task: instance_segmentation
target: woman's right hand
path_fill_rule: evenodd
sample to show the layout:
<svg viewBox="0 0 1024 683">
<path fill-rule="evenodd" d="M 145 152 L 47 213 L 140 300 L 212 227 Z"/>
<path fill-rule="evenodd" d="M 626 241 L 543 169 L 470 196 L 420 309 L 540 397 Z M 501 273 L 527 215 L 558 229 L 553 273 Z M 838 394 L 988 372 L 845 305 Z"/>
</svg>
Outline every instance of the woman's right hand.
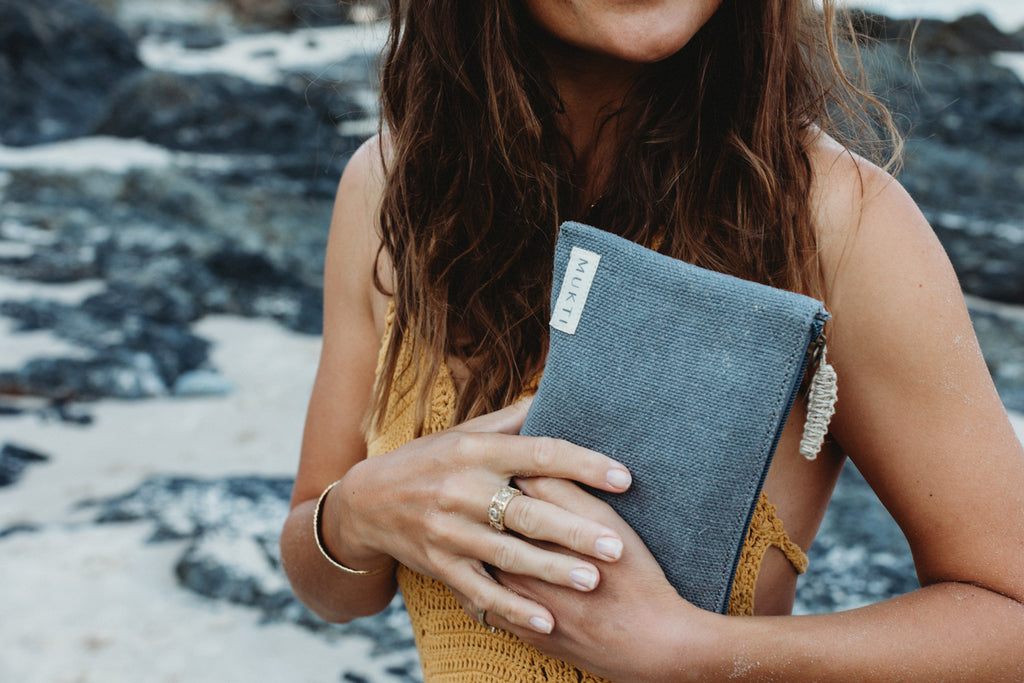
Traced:
<svg viewBox="0 0 1024 683">
<path fill-rule="evenodd" d="M 347 473 L 326 503 L 324 533 L 329 546 L 347 548 L 346 557 L 360 557 L 364 565 L 371 556 L 391 556 L 412 570 L 445 582 L 474 619 L 479 608 L 498 615 L 517 625 L 544 633 L 550 632 L 554 621 L 548 609 L 501 586 L 488 574 L 487 566 L 584 591 L 592 590 L 600 580 L 597 567 L 591 562 L 537 547 L 523 539 L 543 540 L 602 561 L 616 561 L 622 552 L 622 537 L 609 527 L 551 503 L 523 496 L 514 497 L 505 508 L 504 524 L 509 534 L 489 526 L 488 508 L 493 495 L 514 477 L 544 476 L 571 480 L 610 492 L 623 492 L 632 482 L 626 467 L 603 455 L 557 439 L 519 436 L 531 399 L 523 399 L 510 407 L 469 421 L 440 433 L 419 438 L 387 454 L 360 462 Z"/>
</svg>

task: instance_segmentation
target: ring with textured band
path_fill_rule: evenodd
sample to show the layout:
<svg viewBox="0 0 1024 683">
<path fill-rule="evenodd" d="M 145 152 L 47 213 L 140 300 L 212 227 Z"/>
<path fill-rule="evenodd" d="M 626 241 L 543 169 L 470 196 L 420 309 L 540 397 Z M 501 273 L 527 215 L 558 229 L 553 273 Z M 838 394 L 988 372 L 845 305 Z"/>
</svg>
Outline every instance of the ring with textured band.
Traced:
<svg viewBox="0 0 1024 683">
<path fill-rule="evenodd" d="M 485 609 L 477 607 L 476 610 L 477 620 L 483 627 L 487 628 L 489 632 L 493 634 L 497 633 L 501 630 L 489 624 L 486 619 L 487 613 Z"/>
<path fill-rule="evenodd" d="M 509 485 L 505 485 L 498 490 L 491 499 L 488 508 L 488 519 L 491 526 L 500 531 L 504 531 L 506 527 L 504 521 L 506 509 L 510 501 L 516 497 L 522 495 L 522 492 L 518 489 Z"/>
</svg>

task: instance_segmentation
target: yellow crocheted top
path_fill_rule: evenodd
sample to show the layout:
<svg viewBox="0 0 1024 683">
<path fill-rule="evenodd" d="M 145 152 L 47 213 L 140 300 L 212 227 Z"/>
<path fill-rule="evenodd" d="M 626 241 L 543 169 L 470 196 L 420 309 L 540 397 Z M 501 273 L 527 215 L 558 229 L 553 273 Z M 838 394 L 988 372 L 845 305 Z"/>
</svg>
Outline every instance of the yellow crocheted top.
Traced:
<svg viewBox="0 0 1024 683">
<path fill-rule="evenodd" d="M 397 579 L 412 625 L 426 682 L 500 681 L 504 682 L 562 681 L 576 683 L 596 683 L 602 679 L 561 661 L 547 657 L 514 636 L 504 632 L 493 634 L 469 617 L 445 584 L 398 565 Z M 755 585 L 763 557 L 769 546 L 778 546 L 800 574 L 806 570 L 808 560 L 802 550 L 790 540 L 773 506 L 762 492 L 755 511 L 734 579 L 728 613 L 732 615 L 752 615 Z M 418 432 L 413 403 L 417 378 L 409 345 L 402 343 L 396 373 L 381 429 L 367 437 L 368 458 L 384 454 L 412 440 Z M 447 368 L 443 364 L 435 383 L 424 433 L 434 433 L 452 427 L 456 389 Z M 389 307 L 386 329 L 377 370 L 379 375 L 392 328 L 393 308 Z"/>
</svg>

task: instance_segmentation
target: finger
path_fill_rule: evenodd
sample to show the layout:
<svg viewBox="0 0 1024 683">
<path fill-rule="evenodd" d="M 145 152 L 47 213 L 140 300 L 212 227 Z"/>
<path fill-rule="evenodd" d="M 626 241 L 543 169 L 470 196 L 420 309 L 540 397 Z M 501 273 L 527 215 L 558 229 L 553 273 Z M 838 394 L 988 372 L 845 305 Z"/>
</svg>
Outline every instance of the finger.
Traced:
<svg viewBox="0 0 1024 683">
<path fill-rule="evenodd" d="M 482 616 L 480 611 L 473 605 L 471 600 L 462 593 L 454 589 L 449 586 L 449 588 L 469 618 L 485 627 L 500 630 L 515 630 L 521 633 L 524 631 L 496 613 L 488 612 L 484 610 Z M 504 625 L 500 629 L 495 622 L 499 622 Z"/>
<path fill-rule="evenodd" d="M 550 612 L 538 604 L 507 589 L 496 582 L 478 563 L 471 565 L 467 563 L 455 570 L 449 580 L 454 594 L 466 602 L 461 602 L 468 615 L 476 621 L 476 608 L 486 610 L 489 624 L 492 617 L 500 617 L 504 622 L 540 633 L 549 633 L 553 630 L 554 620 Z"/>
<path fill-rule="evenodd" d="M 530 396 L 521 399 L 502 409 L 467 421 L 458 427 L 458 431 L 475 432 L 494 432 L 512 435 L 518 434 L 534 398 Z"/>
<path fill-rule="evenodd" d="M 632 481 L 629 471 L 620 463 L 606 456 L 563 440 L 546 437 L 527 437 L 498 433 L 461 432 L 448 437 L 452 439 L 450 447 L 455 449 L 454 455 L 464 462 L 476 462 L 494 472 L 500 472 L 509 479 L 515 476 L 543 476 L 575 480 L 593 487 L 612 492 L 620 492 L 628 489 Z"/>
<path fill-rule="evenodd" d="M 535 646 L 539 646 L 543 643 L 551 644 L 550 638 L 558 638 L 558 626 L 549 634 L 544 634 L 531 630 L 523 629 L 503 618 L 501 614 L 493 614 L 487 613 L 486 620 L 488 625 L 502 631 L 506 631 L 521 638 L 525 641 Z M 537 583 L 530 579 L 498 570 L 493 570 L 493 577 L 499 584 L 516 594 L 543 604 L 548 604 L 545 599 L 538 595 L 534 588 L 538 587 Z"/>
<path fill-rule="evenodd" d="M 512 484 L 532 499 L 549 503 L 606 526 L 618 521 L 618 515 L 609 504 L 593 495 L 575 483 L 565 479 L 546 477 L 516 477 Z"/>
<path fill-rule="evenodd" d="M 533 577 L 552 584 L 568 587 L 580 591 L 590 591 L 597 587 L 600 580 L 600 574 L 596 566 L 580 557 L 547 547 L 542 547 L 508 534 L 495 533 L 481 543 L 478 551 L 488 564 L 500 570 L 519 575 Z"/>
<path fill-rule="evenodd" d="M 551 495 L 546 501 L 528 496 L 516 496 L 506 506 L 504 520 L 506 528 L 530 539 L 550 542 L 579 553 L 607 561 L 617 561 L 621 555 L 624 544 L 619 534 L 604 524 L 575 512 L 583 507 L 578 501 L 598 500 L 584 492 L 577 486 L 565 480 L 549 480 L 563 484 L 554 488 L 560 491 L 562 495 Z M 542 490 L 544 486 L 532 486 L 533 479 L 515 479 L 529 489 Z"/>
<path fill-rule="evenodd" d="M 540 636 L 548 636 L 551 634 L 545 633 L 540 633 L 532 629 L 524 629 L 503 618 L 500 614 L 487 612 L 485 615 L 486 621 L 486 626 L 502 631 L 508 632 L 521 638 L 527 642 L 533 641 L 531 644 L 542 642 Z"/>
<path fill-rule="evenodd" d="M 476 607 L 467 595 L 453 587 L 449 585 L 448 588 L 459 603 L 467 615 L 471 619 L 485 626 L 491 626 L 489 617 L 485 623 L 481 622 L 479 613 Z"/>
</svg>

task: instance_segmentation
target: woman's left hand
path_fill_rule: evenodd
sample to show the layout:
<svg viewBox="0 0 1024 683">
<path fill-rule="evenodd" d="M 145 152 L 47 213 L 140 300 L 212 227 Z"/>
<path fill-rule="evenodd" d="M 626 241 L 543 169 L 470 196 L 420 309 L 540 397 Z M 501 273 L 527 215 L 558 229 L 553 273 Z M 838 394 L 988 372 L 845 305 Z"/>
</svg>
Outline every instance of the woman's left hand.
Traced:
<svg viewBox="0 0 1024 683">
<path fill-rule="evenodd" d="M 516 484 L 526 495 L 543 500 L 607 525 L 620 534 L 625 544 L 619 562 L 598 562 L 601 583 L 591 592 L 579 592 L 537 579 L 495 571 L 495 578 L 506 587 L 547 607 L 555 618 L 554 631 L 547 636 L 519 628 L 497 617 L 489 619 L 489 624 L 515 634 L 547 655 L 570 662 L 588 671 L 611 679 L 636 681 L 663 679 L 670 672 L 684 673 L 679 663 L 696 664 L 696 650 L 711 632 L 710 620 L 718 616 L 700 609 L 682 599 L 671 585 L 645 544 L 611 507 L 570 481 L 550 478 L 518 478 Z"/>
</svg>

